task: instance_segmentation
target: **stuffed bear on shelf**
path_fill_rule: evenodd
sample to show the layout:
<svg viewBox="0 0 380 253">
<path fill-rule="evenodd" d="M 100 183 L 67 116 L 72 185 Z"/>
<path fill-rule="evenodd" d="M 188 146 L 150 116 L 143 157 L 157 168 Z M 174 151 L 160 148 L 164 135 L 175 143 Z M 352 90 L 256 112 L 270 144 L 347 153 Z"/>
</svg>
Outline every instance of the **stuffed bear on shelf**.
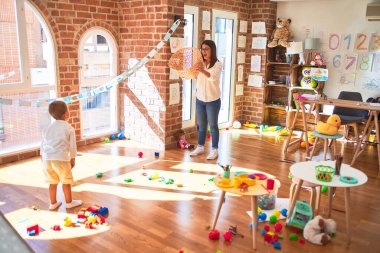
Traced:
<svg viewBox="0 0 380 253">
<path fill-rule="evenodd" d="M 333 237 L 335 237 L 336 233 L 336 223 L 334 220 L 330 219 L 324 219 L 322 216 L 318 215 L 308 222 L 305 227 L 303 233 L 305 239 L 314 244 L 322 245 L 326 245 L 331 239 Z"/>
<path fill-rule="evenodd" d="M 288 40 L 291 36 L 291 33 L 289 29 L 289 26 L 291 22 L 291 19 L 282 19 L 278 18 L 276 24 L 276 28 L 273 32 L 271 36 L 271 40 L 272 40 L 268 45 L 269 48 L 273 48 L 277 46 L 290 47 L 290 43 L 289 45 Z"/>
</svg>

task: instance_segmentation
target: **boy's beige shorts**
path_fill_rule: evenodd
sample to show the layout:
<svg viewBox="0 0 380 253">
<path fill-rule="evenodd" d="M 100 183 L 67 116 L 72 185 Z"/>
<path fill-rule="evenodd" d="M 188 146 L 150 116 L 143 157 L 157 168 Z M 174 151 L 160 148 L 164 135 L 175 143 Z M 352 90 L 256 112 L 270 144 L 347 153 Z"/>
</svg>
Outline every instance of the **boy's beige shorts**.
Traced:
<svg viewBox="0 0 380 253">
<path fill-rule="evenodd" d="M 50 184 L 57 184 L 60 182 L 63 184 L 73 184 L 73 178 L 71 165 L 69 161 L 47 160 L 43 162 L 43 171 L 45 175 L 45 181 Z"/>
</svg>

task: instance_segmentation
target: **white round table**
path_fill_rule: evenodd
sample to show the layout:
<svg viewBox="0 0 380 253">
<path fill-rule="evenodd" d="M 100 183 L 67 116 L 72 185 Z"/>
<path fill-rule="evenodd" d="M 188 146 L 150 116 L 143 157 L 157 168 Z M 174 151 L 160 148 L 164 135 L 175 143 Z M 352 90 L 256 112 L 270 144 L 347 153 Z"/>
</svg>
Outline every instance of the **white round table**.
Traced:
<svg viewBox="0 0 380 253">
<path fill-rule="evenodd" d="M 349 243 L 350 241 L 350 188 L 362 185 L 367 182 L 368 178 L 364 173 L 346 164 L 341 165 L 340 175 L 343 176 L 354 177 L 359 181 L 354 184 L 345 183 L 340 181 L 338 175 L 334 175 L 332 182 L 326 182 L 320 181 L 316 179 L 315 167 L 318 165 L 332 166 L 331 167 L 335 168 L 335 161 L 322 161 L 318 162 L 314 161 L 308 161 L 306 162 L 300 162 L 295 164 L 290 167 L 290 172 L 294 177 L 299 179 L 299 182 L 297 186 L 296 191 L 289 208 L 289 217 L 291 215 L 295 205 L 296 200 L 298 199 L 300 190 L 304 181 L 318 185 L 325 186 L 329 187 L 329 197 L 328 216 L 331 217 L 332 195 L 332 188 L 344 188 L 345 198 L 345 208 L 346 216 L 347 236 Z"/>
</svg>

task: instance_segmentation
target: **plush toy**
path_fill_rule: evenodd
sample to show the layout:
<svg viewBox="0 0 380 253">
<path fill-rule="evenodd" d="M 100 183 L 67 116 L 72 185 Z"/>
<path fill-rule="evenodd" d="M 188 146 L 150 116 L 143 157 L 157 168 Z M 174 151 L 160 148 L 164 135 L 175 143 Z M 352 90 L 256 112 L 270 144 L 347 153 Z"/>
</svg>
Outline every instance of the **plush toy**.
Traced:
<svg viewBox="0 0 380 253">
<path fill-rule="evenodd" d="M 194 145 L 193 144 L 189 144 L 186 140 L 186 138 L 185 134 L 183 130 L 179 130 L 177 134 L 177 140 L 178 138 L 177 146 L 182 149 L 193 149 L 194 147 Z"/>
<path fill-rule="evenodd" d="M 310 65 L 315 66 L 320 66 L 324 65 L 324 62 L 320 53 L 318 52 L 316 52 L 314 58 L 310 63 Z"/>
<path fill-rule="evenodd" d="M 314 244 L 322 245 L 326 245 L 336 233 L 336 223 L 334 220 L 330 219 L 324 219 L 322 216 L 318 215 L 308 222 L 305 227 L 303 233 L 305 239 Z"/>
<path fill-rule="evenodd" d="M 319 85 L 318 84 L 311 76 L 311 67 L 303 67 L 302 70 L 302 76 L 303 76 L 300 82 L 300 85 L 303 87 L 308 87 L 315 88 Z"/>
<path fill-rule="evenodd" d="M 289 26 L 291 22 L 291 19 L 282 19 L 278 18 L 276 24 L 276 28 L 273 32 L 271 36 L 272 41 L 268 44 L 268 47 L 271 48 L 278 46 L 288 47 L 291 45 L 287 42 L 289 38 L 290 36 L 291 38 L 291 33 L 289 29 Z"/>
<path fill-rule="evenodd" d="M 321 121 L 317 122 L 316 131 L 319 133 L 327 135 L 333 135 L 337 134 L 339 128 L 341 124 L 341 120 L 339 116 L 335 114 L 332 114 L 328 119 L 326 123 Z"/>
</svg>

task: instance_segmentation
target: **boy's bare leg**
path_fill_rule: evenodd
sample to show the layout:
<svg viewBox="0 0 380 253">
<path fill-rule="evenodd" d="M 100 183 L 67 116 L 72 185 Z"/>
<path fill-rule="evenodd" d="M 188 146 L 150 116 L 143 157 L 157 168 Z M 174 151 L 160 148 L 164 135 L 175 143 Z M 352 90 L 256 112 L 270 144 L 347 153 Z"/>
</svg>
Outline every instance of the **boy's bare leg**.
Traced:
<svg viewBox="0 0 380 253">
<path fill-rule="evenodd" d="M 57 202 L 57 197 L 56 199 L 57 193 L 57 184 L 50 184 L 49 187 L 49 195 L 51 204 L 56 204 Z"/>
<path fill-rule="evenodd" d="M 71 203 L 72 201 L 71 186 L 70 184 L 62 184 L 63 192 L 65 197 L 66 203 Z"/>
</svg>

